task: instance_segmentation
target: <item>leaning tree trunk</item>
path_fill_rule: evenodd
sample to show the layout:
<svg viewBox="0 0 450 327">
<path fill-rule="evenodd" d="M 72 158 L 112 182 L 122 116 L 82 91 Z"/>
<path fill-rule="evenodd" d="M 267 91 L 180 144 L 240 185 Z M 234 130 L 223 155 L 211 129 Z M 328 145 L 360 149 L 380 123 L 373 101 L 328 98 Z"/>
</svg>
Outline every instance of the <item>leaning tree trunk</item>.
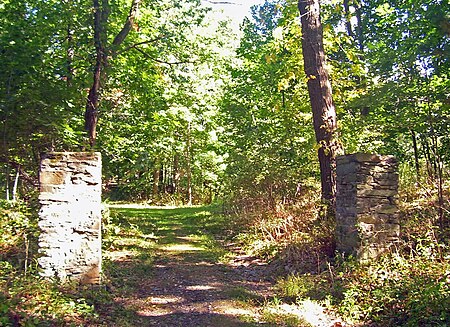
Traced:
<svg viewBox="0 0 450 327">
<path fill-rule="evenodd" d="M 332 99 L 332 90 L 327 71 L 325 67 L 325 58 L 323 44 L 323 33 L 320 18 L 320 7 L 319 0 L 299 0 L 298 7 L 301 15 L 302 35 L 302 45 L 304 61 L 304 69 L 308 80 L 307 84 L 313 116 L 313 122 L 317 144 L 319 144 L 318 155 L 320 167 L 322 194 L 322 199 L 334 203 L 335 191 L 335 157 L 339 147 L 337 140 L 337 128 L 335 108 Z"/>
</svg>

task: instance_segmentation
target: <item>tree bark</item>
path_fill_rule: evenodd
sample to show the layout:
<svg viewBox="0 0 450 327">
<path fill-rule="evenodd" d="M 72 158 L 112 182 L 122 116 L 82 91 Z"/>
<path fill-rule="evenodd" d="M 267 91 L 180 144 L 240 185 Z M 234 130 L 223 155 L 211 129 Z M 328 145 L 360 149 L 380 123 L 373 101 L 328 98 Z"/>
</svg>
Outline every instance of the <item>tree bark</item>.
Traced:
<svg viewBox="0 0 450 327">
<path fill-rule="evenodd" d="M 159 187 L 160 173 L 159 164 L 159 160 L 157 160 L 154 167 L 153 172 L 153 186 L 152 193 L 153 199 L 156 199 L 158 197 L 159 193 Z"/>
<path fill-rule="evenodd" d="M 193 197 L 192 192 L 192 180 L 191 159 L 191 124 L 192 123 L 188 122 L 187 131 L 186 148 L 185 152 L 186 158 L 186 163 L 187 185 L 187 203 L 190 207 L 192 204 Z"/>
<path fill-rule="evenodd" d="M 413 144 L 414 156 L 415 167 L 416 173 L 417 183 L 421 182 L 420 181 L 420 172 L 419 157 L 419 153 L 418 148 L 416 135 L 415 131 L 411 129 L 411 135 Z"/>
<path fill-rule="evenodd" d="M 133 1 L 130 8 L 129 14 L 120 32 L 117 34 L 112 43 L 113 47 L 117 47 L 121 45 L 135 25 L 135 20 L 139 11 L 139 7 L 141 2 L 141 0 L 133 0 Z"/>
<path fill-rule="evenodd" d="M 179 190 L 180 173 L 179 164 L 179 156 L 177 153 L 174 155 L 173 162 L 172 181 L 173 190 L 173 194 L 177 194 Z"/>
<path fill-rule="evenodd" d="M 351 14 L 350 9 L 349 0 L 344 0 L 343 3 L 345 14 L 346 18 L 345 16 L 346 24 L 345 22 L 347 33 L 348 35 L 353 38 L 354 36 L 351 23 Z"/>
<path fill-rule="evenodd" d="M 340 148 L 337 139 L 337 132 L 336 113 L 332 98 L 332 90 L 327 71 L 325 67 L 325 57 L 323 45 L 323 32 L 320 17 L 320 7 L 319 0 L 298 0 L 298 7 L 301 15 L 302 35 L 302 45 L 304 61 L 304 69 L 308 80 L 307 84 L 313 116 L 313 122 L 316 139 L 319 146 L 318 155 L 320 167 L 322 194 L 322 199 L 334 203 L 336 183 L 335 182 L 335 157 Z"/>
<path fill-rule="evenodd" d="M 74 74 L 74 70 L 73 63 L 75 53 L 73 35 L 74 37 L 74 32 L 72 24 L 72 18 L 69 18 L 69 21 L 67 25 L 67 47 L 66 51 L 67 61 L 66 66 L 67 64 L 67 74 L 66 78 L 67 86 L 70 87 L 72 86 L 72 82 Z M 65 2 L 67 6 L 67 10 L 70 17 L 72 17 L 73 12 L 72 7 L 72 0 L 65 0 Z"/>
<path fill-rule="evenodd" d="M 20 172 L 20 168 L 18 168 L 17 170 L 16 168 L 16 173 L 15 177 L 14 182 L 12 193 L 12 201 L 16 201 L 17 199 L 17 194 L 19 179 Z"/>
<path fill-rule="evenodd" d="M 364 51 L 364 38 L 363 31 L 362 12 L 362 5 L 361 1 L 356 1 L 354 2 L 355 8 L 355 12 L 357 20 L 356 29 L 355 27 L 357 40 L 360 51 Z"/>
<path fill-rule="evenodd" d="M 107 8 L 107 0 L 103 0 L 101 4 L 99 0 L 93 0 L 94 14 L 94 39 L 96 54 L 96 59 L 93 76 L 93 83 L 89 91 L 85 113 L 85 128 L 88 133 L 89 143 L 92 148 L 95 144 L 96 136 L 96 128 L 98 120 L 98 116 L 99 96 L 101 84 L 102 74 L 107 63 L 106 43 L 105 45 L 106 37 L 106 28 L 105 24 L 107 21 L 107 11 L 104 9 Z"/>
</svg>

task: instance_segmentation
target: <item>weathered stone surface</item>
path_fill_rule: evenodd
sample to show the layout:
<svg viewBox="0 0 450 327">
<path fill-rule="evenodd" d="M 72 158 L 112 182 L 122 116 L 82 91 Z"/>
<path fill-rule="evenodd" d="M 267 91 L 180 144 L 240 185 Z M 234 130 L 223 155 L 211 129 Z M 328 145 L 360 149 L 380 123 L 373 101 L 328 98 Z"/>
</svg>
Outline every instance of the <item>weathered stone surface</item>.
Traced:
<svg viewBox="0 0 450 327">
<path fill-rule="evenodd" d="M 41 230 L 39 241 L 39 251 L 42 255 L 38 260 L 41 270 L 41 275 L 47 277 L 56 277 L 62 279 L 74 279 L 86 284 L 96 284 L 100 283 L 101 261 L 101 157 L 99 153 L 84 153 L 61 152 L 45 154 L 41 157 L 40 176 L 40 194 L 39 198 L 41 206 L 39 226 Z"/>
<path fill-rule="evenodd" d="M 398 210 L 395 203 L 398 187 L 397 161 L 394 157 L 360 153 L 346 156 L 341 156 L 337 158 L 336 176 L 337 184 L 336 207 L 337 233 L 337 249 L 342 252 L 355 255 L 361 260 L 367 260 L 378 256 L 387 250 L 398 241 L 400 230 L 398 219 Z"/>
</svg>

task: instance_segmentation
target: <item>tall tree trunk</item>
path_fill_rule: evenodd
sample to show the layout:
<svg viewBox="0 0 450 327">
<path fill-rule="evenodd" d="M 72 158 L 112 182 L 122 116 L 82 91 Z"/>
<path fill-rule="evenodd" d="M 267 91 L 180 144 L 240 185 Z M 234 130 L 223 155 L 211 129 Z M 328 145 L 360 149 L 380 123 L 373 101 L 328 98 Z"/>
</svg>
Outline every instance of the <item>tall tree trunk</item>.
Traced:
<svg viewBox="0 0 450 327">
<path fill-rule="evenodd" d="M 427 136 L 423 135 L 421 139 L 422 147 L 424 148 L 426 163 L 427 172 L 429 181 L 432 181 L 434 177 L 433 163 L 434 161 L 432 160 Z"/>
<path fill-rule="evenodd" d="M 165 192 L 165 171 L 164 166 L 162 163 L 159 169 L 160 170 L 159 175 L 159 192 L 160 194 L 164 194 Z"/>
<path fill-rule="evenodd" d="M 17 199 L 17 193 L 19 180 L 20 172 L 20 168 L 17 168 L 16 171 L 12 193 L 12 201 L 16 201 Z"/>
<path fill-rule="evenodd" d="M 363 51 L 364 47 L 364 38 L 363 31 L 362 12 L 362 6 L 361 1 L 354 1 L 355 8 L 355 12 L 357 20 L 356 28 L 355 28 L 358 45 L 360 50 Z"/>
<path fill-rule="evenodd" d="M 72 24 L 72 18 L 71 18 L 73 13 L 72 6 L 72 0 L 65 0 L 65 2 L 67 6 L 67 11 L 69 15 L 69 21 L 67 25 L 67 47 L 66 51 L 67 61 L 66 66 L 67 64 L 67 74 L 66 79 L 67 85 L 69 88 L 72 84 L 74 73 L 73 61 L 75 52 L 73 38 L 74 32 Z"/>
<path fill-rule="evenodd" d="M 179 166 L 179 155 L 177 154 L 175 154 L 173 160 L 172 182 L 173 190 L 173 194 L 177 194 L 179 190 L 180 173 Z"/>
<path fill-rule="evenodd" d="M 96 130 L 98 119 L 99 98 L 102 79 L 102 75 L 107 64 L 106 35 L 106 25 L 108 17 L 108 0 L 103 0 L 100 5 L 100 0 L 93 0 L 94 14 L 94 39 L 96 54 L 96 59 L 93 76 L 93 83 L 89 91 L 85 113 L 85 128 L 88 133 L 89 143 L 92 148 L 95 144 L 96 136 Z"/>
<path fill-rule="evenodd" d="M 153 172 L 153 184 L 152 193 L 153 199 L 156 199 L 159 193 L 159 185 L 160 175 L 159 160 L 157 160 L 154 167 Z"/>
<path fill-rule="evenodd" d="M 107 44 L 107 27 L 109 12 L 109 4 L 108 0 L 93 0 L 94 18 L 94 39 L 96 54 L 96 60 L 93 75 L 93 83 L 89 91 L 85 113 L 85 128 L 88 134 L 89 139 L 89 143 L 92 148 L 95 145 L 100 92 L 105 76 L 105 70 L 108 65 L 108 54 L 114 55 L 129 33 L 132 29 L 139 11 L 139 6 L 142 0 L 133 0 L 131 5 L 129 14 L 122 28 L 113 40 L 111 48 Z"/>
<path fill-rule="evenodd" d="M 345 22 L 347 33 L 350 37 L 354 38 L 354 34 L 352 29 L 351 20 L 351 15 L 349 3 L 349 0 L 344 0 L 343 3 L 345 14 L 346 18 L 345 16 L 346 24 Z"/>
<path fill-rule="evenodd" d="M 320 167 L 322 194 L 322 199 L 334 203 L 335 191 L 335 159 L 336 153 L 340 148 L 337 138 L 337 128 L 335 108 L 332 99 L 332 90 L 327 71 L 325 67 L 325 58 L 323 44 L 323 33 L 320 18 L 320 9 L 319 0 L 299 0 L 298 7 L 301 15 L 302 35 L 302 45 L 304 61 L 304 69 L 308 80 L 307 84 L 313 116 L 313 122 L 317 144 L 319 144 L 318 155 Z"/>
<path fill-rule="evenodd" d="M 9 201 L 10 199 L 10 168 L 8 164 L 7 163 L 5 176 L 6 188 L 6 200 Z"/>
<path fill-rule="evenodd" d="M 414 157 L 415 166 L 416 172 L 417 183 L 421 182 L 420 181 L 420 174 L 419 155 L 417 141 L 416 134 L 414 130 L 411 130 L 411 135 L 413 143 Z"/>
<path fill-rule="evenodd" d="M 187 132 L 186 147 L 186 164 L 187 184 L 187 194 L 188 206 L 192 205 L 192 198 L 193 200 L 192 191 L 192 180 L 191 159 L 191 124 L 192 123 L 188 122 Z"/>
<path fill-rule="evenodd" d="M 72 82 L 74 73 L 74 70 L 73 65 L 72 67 L 75 52 L 73 46 L 73 31 L 71 25 L 69 24 L 67 28 L 67 41 L 68 45 L 67 52 L 67 85 L 68 87 L 72 86 Z"/>
</svg>

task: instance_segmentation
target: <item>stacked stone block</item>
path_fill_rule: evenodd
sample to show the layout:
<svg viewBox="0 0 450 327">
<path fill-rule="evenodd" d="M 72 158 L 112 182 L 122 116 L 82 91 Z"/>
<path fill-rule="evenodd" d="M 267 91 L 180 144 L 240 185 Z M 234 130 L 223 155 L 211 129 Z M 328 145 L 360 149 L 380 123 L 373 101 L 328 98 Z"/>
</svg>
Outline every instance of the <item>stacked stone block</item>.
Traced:
<svg viewBox="0 0 450 327">
<path fill-rule="evenodd" d="M 40 184 L 40 193 L 39 200 L 41 205 L 39 225 L 41 232 L 39 239 L 39 251 L 41 255 L 38 260 L 41 270 L 41 275 L 45 277 L 56 277 L 63 280 L 69 279 L 78 281 L 84 284 L 96 284 L 100 283 L 101 261 L 101 154 L 95 153 L 54 152 L 42 155 L 41 160 L 39 180 Z"/>
<path fill-rule="evenodd" d="M 337 250 L 342 253 L 355 255 L 359 260 L 363 261 L 375 258 L 387 250 L 398 241 L 400 231 L 398 211 L 395 203 L 398 187 L 397 160 L 392 156 L 384 156 L 360 153 L 338 157 L 336 169 L 337 177 L 336 212 L 337 232 Z"/>
</svg>

